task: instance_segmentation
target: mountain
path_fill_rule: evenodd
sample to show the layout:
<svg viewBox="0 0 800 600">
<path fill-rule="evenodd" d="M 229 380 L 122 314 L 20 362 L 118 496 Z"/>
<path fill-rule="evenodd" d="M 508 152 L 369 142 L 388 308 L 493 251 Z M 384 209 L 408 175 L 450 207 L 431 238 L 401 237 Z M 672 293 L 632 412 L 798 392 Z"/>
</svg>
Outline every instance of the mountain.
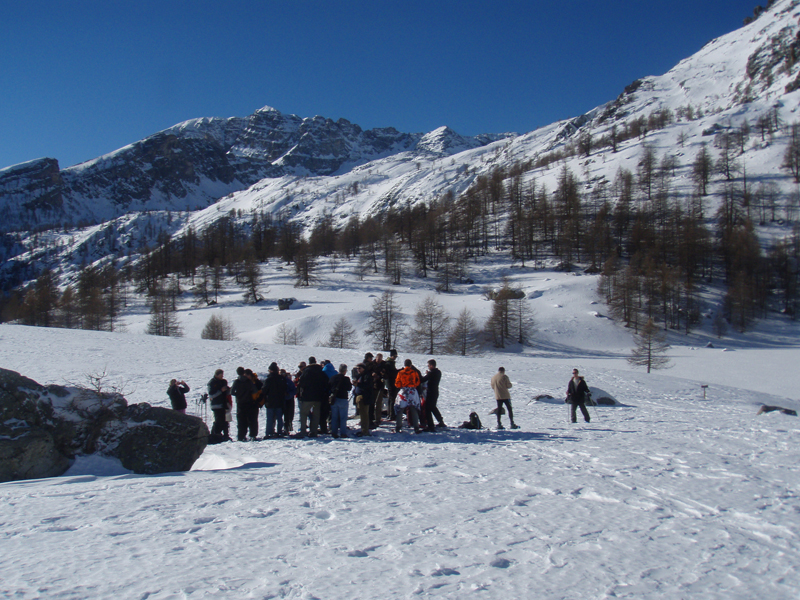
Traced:
<svg viewBox="0 0 800 600">
<path fill-rule="evenodd" d="M 191 120 L 84 164 L 60 170 L 51 158 L 0 170 L 0 212 L 3 231 L 24 231 L 0 243 L 3 271 L 25 271 L 17 280 L 35 276 L 37 266 L 88 262 L 110 256 L 135 255 L 138 247 L 152 246 L 159 234 L 179 236 L 190 228 L 200 232 L 226 215 L 247 227 L 254 212 L 297 224 L 302 232 L 328 216 L 340 227 L 353 215 L 377 215 L 392 207 L 429 204 L 444 196 L 457 198 L 481 180 L 498 173 L 506 186 L 513 172 L 525 188 L 557 190 L 559 173 L 566 169 L 580 177 L 582 197 L 615 202 L 613 182 L 621 170 L 636 173 L 645 154 L 669 159 L 673 174 L 670 195 L 689 198 L 695 193 L 692 166 L 700 152 L 709 151 L 717 162 L 721 134 L 738 133 L 741 146 L 733 179 L 766 198 L 772 207 L 772 218 L 763 220 L 761 232 L 768 236 L 782 233 L 779 227 L 797 218 L 796 183 L 782 165 L 800 98 L 799 0 L 778 0 L 745 27 L 714 40 L 663 75 L 643 77 L 627 86 L 619 96 L 583 115 L 554 123 L 523 135 L 503 134 L 465 138 L 445 127 L 426 134 L 405 134 L 392 129 L 364 130 L 348 121 L 297 117 L 267 107 L 245 118 Z M 704 200 L 706 215 L 711 217 L 732 176 L 712 175 Z M 64 229 L 25 235 L 26 230 L 66 224 Z M 91 228 L 75 228 L 78 224 L 95 223 Z"/>
<path fill-rule="evenodd" d="M 396 153 L 407 151 L 442 156 L 489 143 L 500 136 L 465 138 L 446 128 L 425 135 L 401 133 L 392 128 L 364 130 L 344 119 L 336 121 L 322 117 L 302 118 L 266 107 L 245 118 L 205 118 L 186 121 L 102 157 L 62 170 L 53 158 L 42 159 L 0 170 L 0 213 L 3 217 L 2 230 L 7 231 L 106 221 L 122 215 L 145 210 L 197 210 L 213 203 L 224 195 L 244 189 L 266 178 L 326 176 Z"/>
</svg>

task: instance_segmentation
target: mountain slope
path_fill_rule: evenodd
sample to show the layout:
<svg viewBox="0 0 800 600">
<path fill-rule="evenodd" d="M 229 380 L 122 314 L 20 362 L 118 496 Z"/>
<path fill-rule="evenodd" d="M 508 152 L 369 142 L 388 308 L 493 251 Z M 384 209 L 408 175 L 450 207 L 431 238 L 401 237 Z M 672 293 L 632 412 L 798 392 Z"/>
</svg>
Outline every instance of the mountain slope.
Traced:
<svg viewBox="0 0 800 600">
<path fill-rule="evenodd" d="M 0 170 L 0 213 L 5 216 L 1 231 L 104 221 L 129 213 L 146 210 L 196 210 L 207 206 L 226 194 L 243 189 L 263 179 L 285 176 L 327 176 L 382 157 L 403 151 L 442 155 L 481 145 L 499 136 L 464 139 L 451 131 L 426 135 L 401 133 L 392 128 L 365 130 L 343 119 L 335 121 L 321 117 L 301 118 L 266 107 L 245 118 L 206 118 L 187 121 L 97 159 L 59 171 L 55 159 L 44 159 Z"/>
<path fill-rule="evenodd" d="M 244 119 L 193 119 L 94 161 L 54 173 L 52 160 L 0 170 L 0 209 L 6 229 L 61 220 L 99 222 L 109 238 L 138 236 L 143 244 L 154 242 L 157 232 L 179 236 L 190 227 L 199 232 L 226 214 L 246 225 L 254 212 L 295 222 L 306 231 L 327 214 L 341 225 L 352 215 L 376 215 L 390 207 L 427 203 L 450 193 L 456 198 L 482 177 L 517 170 L 523 185 L 556 189 L 559 174 L 565 167 L 580 177 L 584 197 L 616 201 L 610 186 L 620 169 L 635 173 L 645 150 L 672 159 L 674 175 L 671 194 L 689 199 L 695 191 L 691 167 L 698 153 L 708 148 L 716 160 L 715 133 L 748 129 L 738 160 L 745 170 L 747 183 L 777 199 L 781 219 L 793 220 L 795 183 L 781 167 L 789 136 L 786 126 L 795 121 L 799 99 L 798 0 L 780 0 L 749 25 L 713 41 L 663 75 L 646 77 L 630 84 L 619 97 L 577 118 L 557 122 L 526 134 L 463 138 L 445 127 L 425 135 L 400 133 L 392 129 L 364 131 L 347 121 L 287 116 L 267 107 Z M 0 254 L 28 266 L 44 255 L 40 240 L 48 239 L 48 262 L 71 261 L 78 251 L 69 241 L 76 234 L 52 232 L 2 246 Z M 119 216 L 147 210 L 154 234 L 126 231 Z M 730 182 L 716 175 L 711 181 L 705 214 L 713 215 L 718 193 Z M 110 256 L 109 246 L 120 248 L 119 242 L 79 249 L 82 256 Z M 582 138 L 594 142 L 589 153 L 577 149 Z M 619 136 L 619 143 L 609 144 L 612 135 Z"/>
</svg>

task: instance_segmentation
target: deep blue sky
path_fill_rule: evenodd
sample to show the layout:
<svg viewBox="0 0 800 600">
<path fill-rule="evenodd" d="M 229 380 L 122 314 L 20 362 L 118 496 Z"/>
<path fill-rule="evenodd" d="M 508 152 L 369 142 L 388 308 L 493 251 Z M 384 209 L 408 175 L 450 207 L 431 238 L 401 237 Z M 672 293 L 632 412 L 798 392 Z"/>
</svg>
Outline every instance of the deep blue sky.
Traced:
<svg viewBox="0 0 800 600">
<path fill-rule="evenodd" d="M 641 76 L 661 74 L 717 36 L 739 28 L 758 0 L 536 1 L 404 0 L 338 1 L 73 0 L 53 1 L 5 2 L 0 17 L 0 168 L 44 156 L 57 158 L 63 167 L 99 156 L 185 120 L 205 116 L 246 116 L 266 104 L 286 113 L 347 119 L 365 128 L 392 126 L 404 132 L 426 132 L 445 124 L 464 135 L 512 131 L 523 133 L 560 119 L 576 116 L 617 96 L 628 83 Z"/>
</svg>

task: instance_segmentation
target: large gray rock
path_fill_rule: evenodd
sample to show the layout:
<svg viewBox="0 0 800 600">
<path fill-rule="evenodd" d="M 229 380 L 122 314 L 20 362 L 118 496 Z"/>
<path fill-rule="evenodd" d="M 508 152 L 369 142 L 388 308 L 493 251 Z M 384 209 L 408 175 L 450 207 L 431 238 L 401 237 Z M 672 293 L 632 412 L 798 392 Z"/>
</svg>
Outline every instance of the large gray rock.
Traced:
<svg viewBox="0 0 800 600">
<path fill-rule="evenodd" d="M 6 439 L 0 439 L 0 481 L 5 481 L 23 479 L 34 479 L 61 475 L 69 468 L 71 461 L 67 457 L 60 453 L 51 434 L 43 429 L 29 429 L 17 437 Z"/>
<path fill-rule="evenodd" d="M 131 427 L 121 436 L 113 453 L 122 463 L 124 467 L 138 473 L 151 474 L 189 470 L 205 449 L 209 433 L 208 428 L 202 420 L 196 417 L 184 415 L 173 410 L 142 403 L 129 407 L 127 417 Z"/>
<path fill-rule="evenodd" d="M 59 429 L 53 419 L 52 405 L 48 400 L 48 391 L 36 382 L 11 371 L 0 369 L 0 481 L 38 478 L 60 475 L 68 469 L 70 464 L 69 457 L 62 452 L 56 439 L 63 434 L 63 429 Z"/>
<path fill-rule="evenodd" d="M 137 473 L 150 474 L 188 470 L 205 449 L 209 432 L 204 422 L 198 418 L 145 404 L 128 405 L 124 397 L 118 394 L 106 394 L 86 389 L 42 385 L 15 372 L 0 368 L 0 481 L 56 476 L 65 473 L 76 456 L 98 453 L 119 459 L 124 467 Z"/>
</svg>

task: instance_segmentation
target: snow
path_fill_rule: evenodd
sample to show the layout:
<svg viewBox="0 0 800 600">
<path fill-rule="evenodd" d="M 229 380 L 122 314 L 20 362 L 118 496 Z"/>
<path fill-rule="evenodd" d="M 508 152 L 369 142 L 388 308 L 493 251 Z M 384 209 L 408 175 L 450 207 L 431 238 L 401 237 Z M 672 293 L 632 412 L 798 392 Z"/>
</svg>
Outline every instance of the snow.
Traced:
<svg viewBox="0 0 800 600">
<path fill-rule="evenodd" d="M 458 286 L 453 294 L 435 294 L 433 281 L 408 278 L 394 287 L 373 274 L 360 281 L 348 263 L 321 262 L 321 282 L 311 289 L 294 289 L 291 271 L 274 262 L 263 267 L 267 300 L 254 307 L 242 304 L 241 291 L 230 287 L 213 307 L 195 306 L 187 293 L 178 311 L 185 339 L 144 336 L 149 314 L 135 297 L 114 333 L 0 326 L 0 364 L 43 383 L 87 385 L 87 376 L 106 373 L 103 384 L 121 390 L 129 401 L 167 406 L 167 382 L 174 377 L 190 383 L 190 412 L 200 410 L 194 401 L 218 366 L 230 374 L 240 365 L 262 372 L 272 360 L 290 370 L 311 355 L 352 366 L 373 346 L 362 338 L 356 351 L 320 347 L 340 316 L 363 333 L 373 299 L 391 289 L 403 313 L 412 320 L 416 304 L 432 293 L 452 317 L 467 307 L 482 324 L 491 310 L 481 291 L 504 280 L 526 292 L 538 327 L 532 347 L 485 350 L 476 357 L 436 356 L 443 373 L 439 406 L 450 429 L 433 434 L 394 434 L 386 427 L 369 439 L 270 440 L 209 446 L 190 472 L 137 476 L 109 458 L 79 457 L 63 477 L 0 484 L 0 592 L 12 598 L 246 598 L 347 599 L 431 597 L 528 598 L 788 599 L 798 597 L 800 420 L 777 412 L 755 416 L 761 403 L 799 410 L 797 367 L 800 351 L 798 324 L 774 313 L 746 333 L 715 337 L 710 321 L 720 290 L 704 290 L 704 321 L 691 333 L 668 332 L 670 368 L 648 374 L 627 364 L 633 333 L 612 321 L 596 293 L 597 277 L 507 265 L 490 257 L 468 265 L 474 284 Z M 458 196 L 479 176 L 558 148 L 566 120 L 517 137 L 443 157 L 404 151 L 327 177 L 284 177 L 260 182 L 205 209 L 174 216 L 169 232 L 177 235 L 190 226 L 198 230 L 230 211 L 262 210 L 309 224 L 327 212 L 342 220 L 379 211 L 396 202 L 429 201 L 451 190 Z M 789 22 L 796 3 L 782 0 L 754 23 L 715 41 L 661 77 L 648 77 L 627 106 L 628 119 L 691 104 L 706 116 L 649 133 L 644 141 L 660 155 L 679 149 L 674 193 L 691 194 L 691 165 L 709 127 L 753 122 L 777 103 L 783 123 L 795 121 L 799 95 L 781 91 L 795 73 L 776 73 L 771 87 L 754 89 L 755 102 L 743 107 L 732 101 L 748 57 Z M 612 182 L 621 166 L 635 172 L 643 142 L 629 139 L 614 154 L 608 148 L 562 162 L 585 182 Z M 780 169 L 785 133 L 764 144 L 754 132 L 745 155 L 749 182 L 776 181 L 787 197 L 795 186 Z M 572 368 L 579 368 L 596 397 L 611 396 L 617 404 L 590 408 L 592 423 L 571 425 L 563 399 Z M 502 364 L 510 376 L 517 430 L 495 430 L 489 379 Z M 239 336 L 236 342 L 200 340 L 200 331 L 213 313 L 232 319 Z M 60 235 L 66 253 L 102 235 L 100 226 Z M 555 189 L 560 166 L 527 171 L 524 183 Z M 298 330 L 307 346 L 277 346 L 272 341 L 281 323 Z M 113 226 L 133 239 L 143 236 L 141 219 L 122 217 Z M 470 431 L 456 428 L 474 409 L 489 429 Z M 175 127 L 199 135 L 210 122 L 201 118 Z M 790 231 L 777 224 L 759 228 L 765 239 Z M 589 121 L 594 137 L 604 136 L 611 122 Z M 277 311 L 277 298 L 297 297 L 293 310 Z M 440 129 L 425 138 L 444 144 L 450 130 Z M 428 357 L 403 352 L 399 353 L 422 367 Z"/>
<path fill-rule="evenodd" d="M 703 328 L 688 336 L 670 332 L 672 369 L 648 374 L 627 364 L 632 332 L 596 315 L 596 277 L 516 268 L 489 260 L 473 265 L 474 284 L 436 299 L 454 316 L 466 305 L 483 322 L 490 308 L 480 289 L 504 275 L 528 292 L 539 325 L 534 347 L 509 351 L 486 350 L 479 357 L 436 356 L 443 375 L 439 406 L 450 429 L 433 434 L 392 433 L 387 425 L 369 439 L 270 440 L 209 446 L 190 472 L 145 476 L 126 472 L 116 460 L 82 456 L 63 477 L 0 484 L 2 556 L 0 575 L 4 595 L 16 598 L 356 598 L 461 597 L 478 592 L 480 598 L 795 598 L 800 584 L 798 573 L 800 420 L 777 412 L 755 416 L 760 403 L 796 408 L 797 326 L 774 315 L 749 336 L 711 338 Z M 188 294 L 178 313 L 186 338 L 161 338 L 142 334 L 149 315 L 133 304 L 123 318 L 122 331 L 110 333 L 0 325 L 0 364 L 44 383 L 84 383 L 88 374 L 106 372 L 106 385 L 123 389 L 129 401 L 167 406 L 166 386 L 174 376 L 190 383 L 190 412 L 198 411 L 195 399 L 218 366 L 230 374 L 240 364 L 262 372 L 273 359 L 290 370 L 310 355 L 353 366 L 373 346 L 362 340 L 358 350 L 336 350 L 317 346 L 341 315 L 362 332 L 372 300 L 384 289 L 393 289 L 406 316 L 430 290 L 428 281 L 410 279 L 397 288 L 374 276 L 357 281 L 347 263 L 323 274 L 318 288 L 293 289 L 288 269 L 264 266 L 268 298 L 298 297 L 299 309 L 276 311 L 273 301 L 246 307 L 234 287 L 227 290 L 217 307 L 193 307 Z M 563 396 L 573 366 L 586 376 L 595 397 L 611 396 L 618 405 L 591 407 L 592 423 L 571 425 Z M 513 382 L 512 399 L 519 430 L 495 430 L 489 379 L 502 363 Z M 199 339 L 199 331 L 213 312 L 231 318 L 241 339 L 227 343 Z M 274 330 L 285 320 L 303 333 L 310 347 L 272 345 Z M 489 429 L 473 431 L 456 428 L 474 409 Z M 424 366 L 427 357 L 402 352 L 401 356 Z"/>
</svg>

